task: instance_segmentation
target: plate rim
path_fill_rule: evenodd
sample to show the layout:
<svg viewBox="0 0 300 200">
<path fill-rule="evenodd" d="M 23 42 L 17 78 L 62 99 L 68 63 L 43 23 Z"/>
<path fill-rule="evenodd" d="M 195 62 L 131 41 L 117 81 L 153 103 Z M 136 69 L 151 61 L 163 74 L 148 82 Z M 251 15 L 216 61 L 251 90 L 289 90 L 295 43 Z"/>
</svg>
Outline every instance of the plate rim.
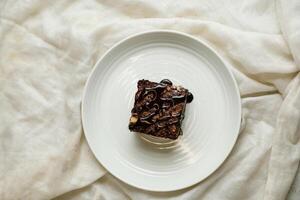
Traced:
<svg viewBox="0 0 300 200">
<path fill-rule="evenodd" d="M 90 72 L 86 81 L 81 98 L 81 122 L 83 131 L 88 145 L 91 151 L 98 162 L 102 167 L 114 177 L 115 177 L 122 182 L 129 185 L 142 190 L 154 192 L 168 192 L 181 190 L 195 185 L 196 184 L 206 180 L 210 176 L 218 169 L 219 169 L 230 155 L 237 141 L 241 127 L 241 120 L 239 120 L 237 125 L 238 129 L 229 151 L 228 152 L 220 164 L 210 173 L 201 180 L 193 182 L 182 187 L 175 187 L 172 189 L 155 189 L 129 183 L 123 180 L 117 175 L 114 174 L 104 166 L 98 158 L 97 155 L 92 147 L 91 143 L 88 138 L 86 131 L 86 127 L 84 118 L 85 118 L 84 110 L 87 92 L 87 89 L 91 80 L 91 78 L 100 62 L 113 50 L 121 44 L 126 41 L 139 36 L 150 34 L 157 34 L 161 33 L 170 34 L 174 34 L 192 39 L 200 43 L 207 48 L 218 57 L 228 73 L 233 82 L 235 92 L 239 98 L 237 98 L 238 103 L 237 108 L 239 118 L 242 119 L 242 110 L 241 97 L 237 81 L 234 76 L 232 71 L 228 65 L 229 65 L 219 53 L 217 53 L 215 49 L 205 41 L 187 33 L 175 30 L 167 29 L 152 29 L 147 31 L 140 31 L 137 33 L 131 34 L 117 42 L 108 49 L 97 61 Z"/>
</svg>

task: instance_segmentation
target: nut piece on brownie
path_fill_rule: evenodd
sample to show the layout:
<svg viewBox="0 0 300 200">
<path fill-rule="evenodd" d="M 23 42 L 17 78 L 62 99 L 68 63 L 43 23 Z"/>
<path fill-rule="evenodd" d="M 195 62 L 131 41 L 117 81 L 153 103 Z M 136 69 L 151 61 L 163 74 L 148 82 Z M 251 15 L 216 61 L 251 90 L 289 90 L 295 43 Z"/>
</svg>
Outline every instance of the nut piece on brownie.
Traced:
<svg viewBox="0 0 300 200">
<path fill-rule="evenodd" d="M 182 134 L 181 125 L 184 115 L 185 108 L 187 103 L 190 103 L 193 99 L 193 95 L 186 89 L 180 86 L 174 86 L 170 80 L 165 79 L 158 83 L 143 79 L 138 81 L 137 86 L 137 91 L 135 95 L 135 99 L 134 106 L 131 112 L 131 116 L 129 122 L 129 127 L 130 131 L 147 134 L 153 136 L 167 138 L 175 140 Z"/>
</svg>

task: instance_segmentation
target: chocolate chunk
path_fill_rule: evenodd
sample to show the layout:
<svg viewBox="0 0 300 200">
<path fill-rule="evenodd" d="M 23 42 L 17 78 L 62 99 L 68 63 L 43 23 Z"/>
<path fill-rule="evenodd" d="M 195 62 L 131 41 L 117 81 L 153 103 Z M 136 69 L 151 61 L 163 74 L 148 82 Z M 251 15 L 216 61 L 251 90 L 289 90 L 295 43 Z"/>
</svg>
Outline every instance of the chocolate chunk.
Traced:
<svg viewBox="0 0 300 200">
<path fill-rule="evenodd" d="M 188 92 L 187 99 L 187 103 L 188 103 L 192 102 L 193 98 L 193 94 L 190 92 Z"/>
<path fill-rule="evenodd" d="M 172 85 L 172 82 L 168 79 L 164 79 L 159 82 L 167 85 Z"/>
<path fill-rule="evenodd" d="M 187 103 L 190 103 L 193 99 L 193 95 L 186 89 L 182 87 L 178 86 L 174 86 L 170 80 L 164 79 L 159 83 L 153 82 L 146 80 L 139 80 L 137 86 L 138 90 L 135 95 L 135 99 L 134 106 L 132 110 L 130 119 L 129 126 L 130 131 L 152 135 L 154 136 L 167 138 L 172 139 L 177 139 L 180 134 L 182 134 L 181 125 L 184 115 L 185 108 Z"/>
</svg>

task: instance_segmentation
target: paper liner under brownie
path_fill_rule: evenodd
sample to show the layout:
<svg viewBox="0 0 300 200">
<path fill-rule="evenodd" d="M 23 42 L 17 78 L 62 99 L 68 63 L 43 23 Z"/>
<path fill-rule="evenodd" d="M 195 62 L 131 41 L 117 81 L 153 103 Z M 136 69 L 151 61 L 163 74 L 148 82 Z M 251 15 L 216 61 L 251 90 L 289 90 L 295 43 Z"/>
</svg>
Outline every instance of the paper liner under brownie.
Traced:
<svg viewBox="0 0 300 200">
<path fill-rule="evenodd" d="M 171 81 L 164 79 L 159 83 L 153 82 L 146 80 L 139 80 L 137 86 L 138 90 L 135 95 L 135 99 L 134 106 L 131 112 L 131 116 L 129 125 L 129 129 L 135 132 L 142 133 L 158 137 L 173 139 L 173 140 L 177 139 L 180 134 L 182 134 L 181 125 L 184 115 L 185 108 L 187 103 L 191 102 L 193 98 L 192 94 L 186 89 L 180 86 L 173 86 Z"/>
</svg>

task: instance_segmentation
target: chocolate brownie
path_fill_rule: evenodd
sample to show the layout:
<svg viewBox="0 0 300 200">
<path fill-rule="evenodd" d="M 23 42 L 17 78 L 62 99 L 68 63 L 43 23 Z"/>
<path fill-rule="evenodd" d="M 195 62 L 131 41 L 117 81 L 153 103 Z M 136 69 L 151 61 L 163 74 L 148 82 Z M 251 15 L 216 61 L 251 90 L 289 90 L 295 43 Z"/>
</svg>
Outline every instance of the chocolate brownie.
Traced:
<svg viewBox="0 0 300 200">
<path fill-rule="evenodd" d="M 143 79 L 138 81 L 137 86 L 137 91 L 135 95 L 135 99 L 134 106 L 132 110 L 129 125 L 129 130 L 135 132 L 142 133 L 159 137 L 167 138 L 175 140 L 178 136 L 182 134 L 181 125 L 184 115 L 186 104 L 191 102 L 193 99 L 193 95 L 186 89 L 180 86 L 174 86 L 170 80 L 166 79 L 163 80 L 159 83 Z"/>
</svg>

